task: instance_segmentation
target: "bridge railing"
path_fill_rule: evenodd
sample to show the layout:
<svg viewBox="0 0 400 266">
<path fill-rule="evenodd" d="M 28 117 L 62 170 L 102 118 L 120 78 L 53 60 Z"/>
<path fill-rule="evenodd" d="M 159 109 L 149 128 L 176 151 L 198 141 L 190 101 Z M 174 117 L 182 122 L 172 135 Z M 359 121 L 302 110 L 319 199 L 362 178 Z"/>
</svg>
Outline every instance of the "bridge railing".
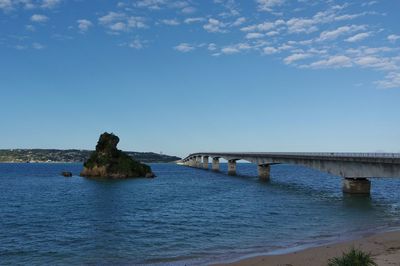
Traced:
<svg viewBox="0 0 400 266">
<path fill-rule="evenodd" d="M 285 155 L 306 156 L 312 156 L 333 157 L 359 157 L 378 158 L 400 158 L 400 153 L 356 153 L 336 152 L 312 152 L 308 153 L 296 152 L 283 153 L 285 152 L 279 153 L 267 153 L 265 154 L 278 155 Z"/>
<path fill-rule="evenodd" d="M 208 153 L 210 152 L 201 152 L 197 153 L 193 153 L 187 157 L 199 155 L 243 155 L 258 156 L 256 155 L 263 156 L 296 156 L 313 157 L 311 156 L 320 157 L 346 157 L 369 158 L 389 158 L 400 159 L 400 153 L 360 153 L 338 152 L 264 152 L 266 153 L 258 152 L 214 152 Z"/>
</svg>

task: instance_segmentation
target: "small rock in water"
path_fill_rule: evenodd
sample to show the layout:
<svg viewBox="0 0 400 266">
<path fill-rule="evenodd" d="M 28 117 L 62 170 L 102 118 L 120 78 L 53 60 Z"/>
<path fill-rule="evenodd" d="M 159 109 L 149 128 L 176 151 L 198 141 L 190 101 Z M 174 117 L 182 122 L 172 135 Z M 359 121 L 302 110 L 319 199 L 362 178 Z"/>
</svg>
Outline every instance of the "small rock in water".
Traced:
<svg viewBox="0 0 400 266">
<path fill-rule="evenodd" d="M 61 173 L 62 176 L 67 177 L 72 177 L 72 173 L 70 172 L 65 171 Z"/>
<path fill-rule="evenodd" d="M 148 173 L 144 176 L 147 178 L 154 178 L 157 176 L 152 172 Z"/>
</svg>

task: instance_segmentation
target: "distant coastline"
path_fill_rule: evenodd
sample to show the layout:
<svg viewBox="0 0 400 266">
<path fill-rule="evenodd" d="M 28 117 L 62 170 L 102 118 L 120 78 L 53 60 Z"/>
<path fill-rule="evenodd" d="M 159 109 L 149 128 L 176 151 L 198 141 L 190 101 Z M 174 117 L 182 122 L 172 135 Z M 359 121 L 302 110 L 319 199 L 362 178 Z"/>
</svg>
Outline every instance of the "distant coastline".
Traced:
<svg viewBox="0 0 400 266">
<path fill-rule="evenodd" d="M 65 150 L 57 149 L 0 149 L 0 163 L 81 163 L 85 161 L 90 155 L 94 151 L 90 150 L 86 150 L 70 149 Z M 178 157 L 169 155 L 161 154 L 150 152 L 141 152 L 127 151 L 128 155 L 141 162 L 148 163 L 167 163 L 174 162 L 181 159 Z"/>
</svg>

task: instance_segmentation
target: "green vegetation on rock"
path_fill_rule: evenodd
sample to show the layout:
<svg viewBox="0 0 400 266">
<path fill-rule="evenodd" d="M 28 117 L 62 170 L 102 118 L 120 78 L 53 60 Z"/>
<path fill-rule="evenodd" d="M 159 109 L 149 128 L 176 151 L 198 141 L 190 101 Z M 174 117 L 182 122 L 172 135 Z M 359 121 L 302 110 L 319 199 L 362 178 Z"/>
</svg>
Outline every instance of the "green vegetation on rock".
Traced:
<svg viewBox="0 0 400 266">
<path fill-rule="evenodd" d="M 336 257 L 329 260 L 328 266 L 377 266 L 377 265 L 373 259 L 372 260 L 371 254 L 363 252 L 363 251 L 356 249 L 353 247 L 349 252 L 343 253 L 341 257 Z"/>
<path fill-rule="evenodd" d="M 95 150 L 84 164 L 84 168 L 81 174 L 82 176 L 91 177 L 127 178 L 130 177 L 153 177 L 153 175 L 150 167 L 135 160 L 122 151 L 117 149 L 117 145 L 120 139 L 116 135 L 108 133 L 103 133 L 100 137 Z"/>
</svg>

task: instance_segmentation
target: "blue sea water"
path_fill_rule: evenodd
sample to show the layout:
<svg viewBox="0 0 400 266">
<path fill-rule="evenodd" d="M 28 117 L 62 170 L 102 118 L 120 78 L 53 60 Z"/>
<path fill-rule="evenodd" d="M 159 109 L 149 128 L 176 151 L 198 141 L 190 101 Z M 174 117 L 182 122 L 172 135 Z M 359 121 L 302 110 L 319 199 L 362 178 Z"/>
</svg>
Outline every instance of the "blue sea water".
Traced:
<svg viewBox="0 0 400 266">
<path fill-rule="evenodd" d="M 271 182 L 258 181 L 255 165 L 249 164 L 238 164 L 239 177 L 226 176 L 226 164 L 221 164 L 222 174 L 170 164 L 151 164 L 158 177 L 154 179 L 132 179 L 115 181 L 86 179 L 78 176 L 82 164 L 0 164 L 0 264 L 58 265 L 73 264 L 105 265 L 148 264 L 175 265 L 201 265 L 209 263 L 233 260 L 243 256 L 308 245 L 319 244 L 354 237 L 367 233 L 398 227 L 400 220 L 400 179 L 373 179 L 371 198 L 342 195 L 340 178 L 302 167 L 289 165 L 276 165 L 271 168 Z M 71 178 L 60 177 L 60 171 L 71 171 L 75 176 Z"/>
</svg>

